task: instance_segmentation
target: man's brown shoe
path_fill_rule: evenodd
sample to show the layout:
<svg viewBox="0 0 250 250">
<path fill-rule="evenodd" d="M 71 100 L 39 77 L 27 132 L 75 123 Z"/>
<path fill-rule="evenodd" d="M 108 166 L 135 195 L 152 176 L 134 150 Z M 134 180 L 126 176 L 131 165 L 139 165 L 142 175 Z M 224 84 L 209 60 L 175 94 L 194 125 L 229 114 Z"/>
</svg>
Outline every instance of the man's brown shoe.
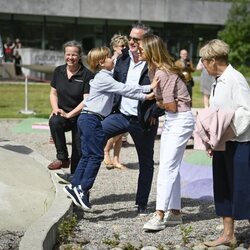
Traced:
<svg viewBox="0 0 250 250">
<path fill-rule="evenodd" d="M 70 164 L 70 160 L 69 159 L 67 160 L 56 160 L 51 163 L 48 165 L 48 169 L 53 170 L 57 170 L 63 168 L 68 168 Z"/>
</svg>

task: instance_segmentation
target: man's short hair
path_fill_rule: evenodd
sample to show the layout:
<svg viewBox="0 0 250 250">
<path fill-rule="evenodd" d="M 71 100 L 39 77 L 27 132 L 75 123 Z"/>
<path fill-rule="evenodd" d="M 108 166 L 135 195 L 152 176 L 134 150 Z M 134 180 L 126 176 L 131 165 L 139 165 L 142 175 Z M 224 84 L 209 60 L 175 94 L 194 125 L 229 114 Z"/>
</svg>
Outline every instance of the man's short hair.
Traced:
<svg viewBox="0 0 250 250">
<path fill-rule="evenodd" d="M 144 35 L 153 34 L 153 32 L 151 28 L 143 23 L 139 22 L 137 22 L 133 24 L 132 27 L 133 28 L 137 29 L 141 29 L 144 30 Z"/>
</svg>

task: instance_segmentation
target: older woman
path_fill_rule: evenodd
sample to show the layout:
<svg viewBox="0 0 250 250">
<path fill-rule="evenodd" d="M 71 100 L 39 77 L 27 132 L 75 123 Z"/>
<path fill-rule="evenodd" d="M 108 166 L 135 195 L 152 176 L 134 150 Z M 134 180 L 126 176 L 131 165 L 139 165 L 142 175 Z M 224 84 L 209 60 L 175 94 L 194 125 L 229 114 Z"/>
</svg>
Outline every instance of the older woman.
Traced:
<svg viewBox="0 0 250 250">
<path fill-rule="evenodd" d="M 215 207 L 217 215 L 223 217 L 223 223 L 224 229 L 222 234 L 218 239 L 209 242 L 205 242 L 205 245 L 213 247 L 221 245 L 230 245 L 236 243 L 234 232 L 234 220 L 250 219 L 250 91 L 248 83 L 241 73 L 236 70 L 229 64 L 228 60 L 229 46 L 223 40 L 215 39 L 207 43 L 200 51 L 201 60 L 210 75 L 214 76 L 216 80 L 213 84 L 210 99 L 210 106 L 225 110 L 232 110 L 234 113 L 234 117 L 230 125 L 236 136 L 234 139 L 226 142 L 226 151 L 208 151 L 213 158 L 213 173 L 214 195 Z"/>
<path fill-rule="evenodd" d="M 49 125 L 56 149 L 56 155 L 57 159 L 48 165 L 49 170 L 55 170 L 63 168 L 68 168 L 70 164 L 66 142 L 65 132 L 70 131 L 72 132 L 72 143 L 71 166 L 71 174 L 73 174 L 76 168 L 81 156 L 80 138 L 78 133 L 77 124 L 77 119 L 83 107 L 83 99 L 89 94 L 89 82 L 95 75 L 82 64 L 82 45 L 76 41 L 68 41 L 63 45 L 65 64 L 59 66 L 55 69 L 51 83 L 50 100 L 52 111 L 52 115 L 49 120 Z M 70 181 L 63 175 L 58 173 L 57 176 L 63 181 Z"/>
</svg>

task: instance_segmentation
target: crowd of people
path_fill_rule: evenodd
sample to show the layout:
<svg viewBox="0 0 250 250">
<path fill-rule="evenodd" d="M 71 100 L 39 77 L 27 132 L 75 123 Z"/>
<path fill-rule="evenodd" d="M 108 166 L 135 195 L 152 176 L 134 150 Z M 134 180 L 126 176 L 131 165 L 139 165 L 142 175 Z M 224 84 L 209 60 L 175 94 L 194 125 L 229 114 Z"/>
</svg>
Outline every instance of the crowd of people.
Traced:
<svg viewBox="0 0 250 250">
<path fill-rule="evenodd" d="M 49 123 L 58 158 L 47 167 L 51 170 L 71 167 L 70 174 L 56 173 L 57 177 L 67 184 L 63 189 L 76 205 L 84 209 L 91 209 L 90 193 L 103 160 L 106 165 L 110 165 L 121 169 L 119 155 L 123 133 L 129 133 L 133 140 L 138 157 L 139 171 L 135 201 L 138 215 L 148 215 L 147 207 L 154 171 L 154 144 L 160 116 L 164 116 L 164 122 L 160 145 L 160 162 L 157 180 L 156 211 L 142 227 L 147 231 L 159 231 L 170 225 L 182 224 L 181 202 L 180 167 L 186 145 L 194 130 L 195 122 L 191 111 L 192 103 L 192 89 L 194 82 L 191 74 L 195 69 L 185 49 L 180 50 L 180 59 L 176 61 L 171 57 L 163 40 L 152 32 L 149 27 L 141 23 L 135 23 L 128 36 L 116 35 L 112 38 L 111 48 L 99 47 L 91 49 L 87 56 L 89 69 L 83 66 L 81 59 L 82 51 L 81 44 L 75 41 L 70 41 L 64 44 L 65 64 L 56 68 L 51 82 L 50 102 L 53 111 Z M 203 243 L 210 247 L 235 244 L 236 239 L 234 233 L 234 220 L 250 219 L 250 156 L 250 91 L 249 86 L 243 75 L 232 67 L 228 60 L 229 46 L 219 39 L 213 39 L 200 49 L 200 62 L 197 68 L 209 76 L 212 92 L 208 91 L 205 95 L 211 95 L 209 103 L 206 97 L 204 113 L 210 118 L 212 113 L 214 123 L 224 119 L 228 121 L 228 116 L 220 117 L 221 112 L 226 111 L 232 114 L 225 131 L 231 131 L 230 138 L 226 132 L 217 136 L 224 137 L 225 144 L 223 150 L 217 148 L 211 140 L 204 139 L 204 133 L 209 138 L 211 130 L 198 134 L 205 144 L 208 155 L 213 158 L 213 172 L 214 200 L 217 215 L 223 217 L 224 231 L 216 240 Z M 69 159 L 65 138 L 65 132 L 72 130 L 72 155 Z M 115 153 L 111 160 L 110 151 L 113 146 Z"/>
</svg>

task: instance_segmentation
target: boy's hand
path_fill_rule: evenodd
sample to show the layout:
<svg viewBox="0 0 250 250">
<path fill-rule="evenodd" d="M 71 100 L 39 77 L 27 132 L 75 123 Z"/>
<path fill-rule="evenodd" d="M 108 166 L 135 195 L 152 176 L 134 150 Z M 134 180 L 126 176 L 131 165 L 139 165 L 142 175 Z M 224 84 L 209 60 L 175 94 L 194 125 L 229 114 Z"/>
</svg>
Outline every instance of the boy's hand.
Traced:
<svg viewBox="0 0 250 250">
<path fill-rule="evenodd" d="M 148 94 L 147 94 L 145 98 L 145 100 L 152 100 L 156 97 L 155 96 L 153 92 Z"/>
<path fill-rule="evenodd" d="M 158 76 L 155 76 L 153 79 L 152 84 L 151 82 L 151 86 L 150 84 L 152 90 L 157 87 L 158 83 L 159 85 L 160 80 Z"/>
</svg>

